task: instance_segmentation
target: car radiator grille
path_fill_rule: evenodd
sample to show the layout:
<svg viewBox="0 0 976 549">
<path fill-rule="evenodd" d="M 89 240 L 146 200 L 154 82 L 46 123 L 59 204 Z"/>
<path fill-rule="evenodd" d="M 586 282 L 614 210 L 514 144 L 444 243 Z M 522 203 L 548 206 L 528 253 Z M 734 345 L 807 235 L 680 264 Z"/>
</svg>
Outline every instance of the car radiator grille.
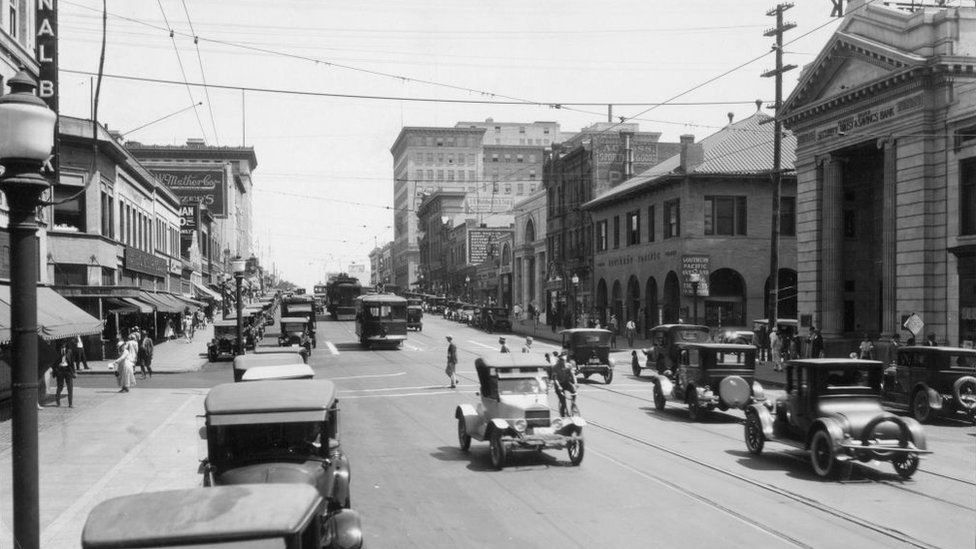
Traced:
<svg viewBox="0 0 976 549">
<path fill-rule="evenodd" d="M 525 416 L 528 426 L 537 427 L 548 427 L 550 424 L 550 411 L 547 409 L 543 410 L 527 410 Z"/>
</svg>

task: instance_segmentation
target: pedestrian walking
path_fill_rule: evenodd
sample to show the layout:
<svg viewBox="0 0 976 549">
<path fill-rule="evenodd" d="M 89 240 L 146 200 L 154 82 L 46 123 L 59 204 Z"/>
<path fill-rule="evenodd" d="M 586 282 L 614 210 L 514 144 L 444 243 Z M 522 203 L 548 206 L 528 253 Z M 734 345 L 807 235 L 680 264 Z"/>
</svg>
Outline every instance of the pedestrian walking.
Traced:
<svg viewBox="0 0 976 549">
<path fill-rule="evenodd" d="M 456 375 L 457 355 L 457 350 L 456 346 L 453 342 L 452 336 L 448 335 L 446 339 L 448 343 L 447 354 L 447 363 L 445 372 L 449 378 L 451 388 L 455 388 L 457 383 Z"/>
<path fill-rule="evenodd" d="M 500 352 L 503 353 L 510 353 L 510 349 L 507 345 L 505 337 L 500 337 L 498 341 L 501 347 L 500 348 Z"/>
<path fill-rule="evenodd" d="M 777 330 L 771 330 L 769 336 L 769 347 L 774 369 L 777 372 L 782 371 L 782 340 Z"/>
<path fill-rule="evenodd" d="M 137 336 L 133 332 L 121 348 L 120 356 L 111 364 L 116 371 L 117 381 L 120 387 L 120 392 L 125 393 L 129 392 L 130 387 L 135 385 L 134 368 L 138 355 L 138 347 Z"/>
<path fill-rule="evenodd" d="M 73 351 L 74 366 L 74 370 L 77 371 L 81 369 L 78 365 L 83 365 L 84 369 L 88 370 L 90 368 L 87 362 L 83 341 L 80 336 L 76 336 L 75 347 Z"/>
<path fill-rule="evenodd" d="M 864 333 L 861 343 L 859 345 L 859 358 L 866 360 L 874 360 L 874 346 L 868 334 Z"/>
<path fill-rule="evenodd" d="M 611 332 L 611 337 L 610 341 L 611 349 L 616 349 L 617 344 L 616 339 L 618 328 L 618 321 L 616 315 L 612 314 L 608 322 L 608 328 Z"/>
<path fill-rule="evenodd" d="M 800 347 L 801 347 L 799 334 L 797 333 L 790 337 L 789 353 L 790 359 L 796 360 L 800 358 Z"/>
<path fill-rule="evenodd" d="M 522 308 L 520 303 L 516 303 L 513 308 L 513 313 L 517 321 L 520 325 L 523 324 L 522 312 Z"/>
<path fill-rule="evenodd" d="M 56 406 L 60 406 L 62 391 L 67 387 L 68 408 L 73 407 L 73 381 L 76 376 L 73 364 L 72 352 L 67 342 L 63 341 L 60 345 L 59 354 L 52 367 L 52 372 L 57 382 L 56 393 Z"/>
<path fill-rule="evenodd" d="M 522 353 L 527 353 L 531 352 L 531 346 L 533 342 L 533 338 L 531 337 L 526 337 L 525 342 L 525 343 L 522 348 Z"/>
<path fill-rule="evenodd" d="M 636 326 L 632 318 L 626 322 L 626 335 L 628 342 L 628 347 L 633 347 L 633 341 L 635 336 L 636 330 Z"/>
<path fill-rule="evenodd" d="M 809 341 L 810 358 L 823 358 L 823 339 L 819 330 L 815 327 L 811 326 L 810 330 Z"/>
<path fill-rule="evenodd" d="M 164 338 L 167 340 L 172 340 L 176 337 L 172 319 L 168 318 L 166 321 L 166 325 L 164 331 Z"/>
<path fill-rule="evenodd" d="M 142 379 L 146 379 L 147 370 L 149 379 L 152 378 L 153 371 L 151 366 L 153 358 L 154 348 L 153 340 L 150 336 L 148 331 L 142 332 L 142 340 L 139 346 L 139 361 L 142 377 Z"/>
</svg>

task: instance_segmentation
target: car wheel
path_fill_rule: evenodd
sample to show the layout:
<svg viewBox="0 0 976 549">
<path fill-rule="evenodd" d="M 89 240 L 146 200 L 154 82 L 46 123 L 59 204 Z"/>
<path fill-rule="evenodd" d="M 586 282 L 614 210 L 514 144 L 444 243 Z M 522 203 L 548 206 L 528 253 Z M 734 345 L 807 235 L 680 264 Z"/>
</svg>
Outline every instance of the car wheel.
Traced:
<svg viewBox="0 0 976 549">
<path fill-rule="evenodd" d="M 613 376 L 613 370 L 611 369 L 612 370 L 608 370 L 604 377 L 605 384 L 608 385 L 612 382 Z"/>
<path fill-rule="evenodd" d="M 211 350 L 208 354 L 209 361 L 212 362 L 216 362 L 218 357 L 217 353 L 215 351 Z"/>
<path fill-rule="evenodd" d="M 921 389 L 916 392 L 912 400 L 912 413 L 914 418 L 921 423 L 928 423 L 932 418 L 932 410 L 928 398 L 927 390 Z"/>
<path fill-rule="evenodd" d="M 830 436 L 826 430 L 820 429 L 814 435 L 810 447 L 811 464 L 816 474 L 824 479 L 833 476 L 836 472 L 836 467 L 835 452 L 833 446 L 833 442 Z"/>
<path fill-rule="evenodd" d="M 898 475 L 904 479 L 908 479 L 911 478 L 918 468 L 919 462 L 918 454 L 910 453 L 899 456 L 892 460 L 893 467 Z"/>
<path fill-rule="evenodd" d="M 570 461 L 573 466 L 577 466 L 582 462 L 584 455 L 584 441 L 580 439 L 575 439 L 567 442 L 567 449 Z"/>
<path fill-rule="evenodd" d="M 963 376 L 955 381 L 953 385 L 953 394 L 958 404 L 967 411 L 972 412 L 976 407 L 976 378 L 969 376 Z"/>
<path fill-rule="evenodd" d="M 462 452 L 466 452 L 469 450 L 471 442 L 471 438 L 466 429 L 466 423 L 463 416 L 458 418 L 458 428 L 457 426 L 459 446 Z"/>
<path fill-rule="evenodd" d="M 696 391 L 693 390 L 688 393 L 686 400 L 688 408 L 689 418 L 692 421 L 700 421 L 703 417 L 704 411 L 700 405 L 698 400 Z"/>
<path fill-rule="evenodd" d="M 661 411 L 665 409 L 666 405 L 666 399 L 662 389 L 659 383 L 655 383 L 654 387 L 653 394 L 655 409 Z"/>
<path fill-rule="evenodd" d="M 638 365 L 632 363 L 632 373 L 635 377 L 639 377 L 641 373 L 642 368 Z"/>
<path fill-rule="evenodd" d="M 501 439 L 502 435 L 500 431 L 494 431 L 490 438 L 490 445 L 489 449 L 492 466 L 497 470 L 501 470 L 504 466 L 506 458 L 507 449 Z"/>
<path fill-rule="evenodd" d="M 748 451 L 752 454 L 757 455 L 761 455 L 764 445 L 765 437 L 760 419 L 758 413 L 748 413 L 745 424 L 745 440 Z"/>
</svg>

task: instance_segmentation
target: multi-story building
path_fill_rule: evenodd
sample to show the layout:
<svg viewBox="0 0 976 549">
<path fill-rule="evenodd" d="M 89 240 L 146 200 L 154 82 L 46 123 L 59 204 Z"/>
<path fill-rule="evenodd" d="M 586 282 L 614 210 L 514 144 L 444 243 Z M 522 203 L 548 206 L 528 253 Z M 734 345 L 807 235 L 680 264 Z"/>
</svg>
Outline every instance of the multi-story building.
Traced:
<svg viewBox="0 0 976 549">
<path fill-rule="evenodd" d="M 249 258 L 253 255 L 252 174 L 258 165 L 253 147 L 206 146 L 201 139 L 188 139 L 185 146 L 149 145 L 131 141 L 124 144 L 132 155 L 181 200 L 183 216 L 194 216 L 197 206 L 210 214 L 213 220 L 209 238 L 196 238 L 198 250 L 187 247 L 192 282 L 203 285 L 216 283 L 230 273 L 229 261 L 235 257 Z"/>
<path fill-rule="evenodd" d="M 466 215 L 464 207 L 466 192 L 439 190 L 427 195 L 419 206 L 417 212 L 421 234 L 419 245 L 420 256 L 419 261 L 424 286 L 419 291 L 429 292 L 439 295 L 447 293 L 450 284 L 451 274 L 448 269 L 448 256 L 450 252 L 450 232 L 455 225 L 464 222 Z"/>
<path fill-rule="evenodd" d="M 886 340 L 902 331 L 908 318 L 922 338 L 934 333 L 940 343 L 972 345 L 976 338 L 976 68 L 976 7 L 951 7 L 922 2 L 894 4 L 850 0 L 843 21 L 817 57 L 804 70 L 797 86 L 785 102 L 780 116 L 797 137 L 797 190 L 799 315 L 803 324 L 821 324 L 825 342 L 847 350 L 864 333 Z"/>
<path fill-rule="evenodd" d="M 525 312 L 543 309 L 546 302 L 544 289 L 546 262 L 546 194 L 545 189 L 540 188 L 534 194 L 514 204 L 514 235 L 513 254 L 514 258 L 513 275 L 513 306 L 518 303 Z"/>
<path fill-rule="evenodd" d="M 581 206 L 593 217 L 595 313 L 603 326 L 613 313 L 621 326 L 633 319 L 641 333 L 657 324 L 682 321 L 706 324 L 713 327 L 753 327 L 753 320 L 763 318 L 768 307 L 773 193 L 771 174 L 773 165 L 774 127 L 769 117 L 758 113 L 728 126 L 696 144 L 692 135 L 682 136 L 679 153 Z M 795 139 L 788 135 L 782 141 L 782 172 L 779 229 L 779 295 L 778 318 L 796 318 L 796 201 L 794 163 Z M 578 299 L 578 308 L 587 305 Z"/>
<path fill-rule="evenodd" d="M 404 127 L 391 149 L 394 160 L 394 265 L 396 283 L 401 287 L 415 287 L 424 269 L 420 262 L 419 235 L 415 213 L 425 196 L 439 190 L 465 193 L 465 211 L 480 224 L 489 217 L 511 210 L 513 202 L 534 192 L 540 184 L 545 150 L 559 134 L 559 125 L 553 122 L 503 123 L 488 119 L 483 122 L 459 122 L 452 128 L 422 127 Z"/>
<path fill-rule="evenodd" d="M 593 227 L 589 213 L 580 206 L 637 174 L 680 152 L 678 143 L 659 143 L 660 133 L 638 131 L 638 125 L 633 123 L 598 123 L 585 128 L 562 143 L 554 145 L 544 168 L 544 184 L 547 194 L 547 249 L 546 284 L 547 298 L 544 308 L 551 324 L 570 325 L 579 311 L 589 312 L 593 307 Z M 575 295 L 576 307 L 567 299 L 571 294 Z M 577 284 L 571 283 L 575 275 Z"/>
<path fill-rule="evenodd" d="M 392 252 L 395 243 L 391 241 L 380 247 L 375 248 L 369 253 L 370 267 L 370 285 L 375 287 L 381 284 L 392 284 L 394 279 Z"/>
</svg>

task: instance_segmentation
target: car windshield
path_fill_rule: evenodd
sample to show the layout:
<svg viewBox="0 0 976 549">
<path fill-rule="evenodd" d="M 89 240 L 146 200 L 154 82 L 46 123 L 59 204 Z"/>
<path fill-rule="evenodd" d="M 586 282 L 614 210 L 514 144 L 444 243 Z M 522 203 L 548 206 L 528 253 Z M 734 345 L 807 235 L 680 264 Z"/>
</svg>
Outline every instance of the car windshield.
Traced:
<svg viewBox="0 0 976 549">
<path fill-rule="evenodd" d="M 503 395 L 524 394 L 538 394 L 546 392 L 546 382 L 545 378 L 518 378 L 514 379 L 499 379 L 498 384 L 499 394 Z"/>
<path fill-rule="evenodd" d="M 842 391 L 852 388 L 871 388 L 876 389 L 880 388 L 881 374 L 881 370 L 876 368 L 846 368 L 837 368 L 821 371 L 822 389 L 826 393 Z"/>
<path fill-rule="evenodd" d="M 250 424 L 219 426 L 211 436 L 216 436 L 215 442 L 219 456 L 211 456 L 212 460 L 218 461 L 225 466 L 231 466 L 235 463 L 245 462 L 270 455 L 285 454 L 299 459 L 311 456 L 321 456 L 323 424 L 319 422 L 289 422 L 284 423 Z"/>
<path fill-rule="evenodd" d="M 675 330 L 675 337 L 676 341 L 689 342 L 708 342 L 710 338 L 708 330 L 678 329 L 680 330 Z"/>
<path fill-rule="evenodd" d="M 301 332 L 304 330 L 305 324 L 303 323 L 285 323 L 283 326 L 283 332 Z"/>
<path fill-rule="evenodd" d="M 610 339 L 610 333 L 597 332 L 587 333 L 583 333 L 578 333 L 573 335 L 573 343 L 577 345 L 609 345 Z"/>
</svg>

